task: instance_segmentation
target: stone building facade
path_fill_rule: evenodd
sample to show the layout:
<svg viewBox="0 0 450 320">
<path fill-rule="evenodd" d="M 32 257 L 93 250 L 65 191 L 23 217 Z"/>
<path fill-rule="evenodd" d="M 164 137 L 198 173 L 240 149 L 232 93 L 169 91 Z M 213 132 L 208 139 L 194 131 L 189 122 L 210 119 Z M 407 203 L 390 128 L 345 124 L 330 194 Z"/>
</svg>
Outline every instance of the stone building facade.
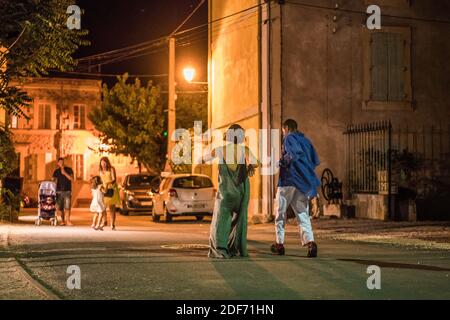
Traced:
<svg viewBox="0 0 450 320">
<path fill-rule="evenodd" d="M 329 167 L 344 184 L 346 199 L 350 199 L 348 179 L 349 173 L 346 160 L 348 153 L 345 132 L 348 126 L 383 121 L 391 121 L 394 132 L 405 132 L 393 137 L 394 147 L 416 151 L 426 157 L 448 159 L 450 154 L 449 130 L 450 118 L 450 60 L 450 2 L 421 0 L 297 0 L 275 1 L 253 0 L 209 0 L 210 27 L 209 38 L 210 124 L 212 128 L 222 128 L 237 122 L 246 128 L 279 129 L 283 120 L 290 118 L 296 119 L 304 133 L 311 138 L 321 158 L 318 174 Z M 260 199 L 251 214 L 271 214 L 277 177 L 259 177 L 253 181 L 252 199 Z M 380 199 L 377 195 L 361 196 L 363 206 L 356 211 L 358 216 L 379 219 L 387 219 L 385 206 L 379 206 Z M 381 30 L 368 30 L 366 9 L 371 5 L 378 5 L 381 10 Z M 425 138 L 425 132 L 431 132 L 431 138 Z"/>
</svg>

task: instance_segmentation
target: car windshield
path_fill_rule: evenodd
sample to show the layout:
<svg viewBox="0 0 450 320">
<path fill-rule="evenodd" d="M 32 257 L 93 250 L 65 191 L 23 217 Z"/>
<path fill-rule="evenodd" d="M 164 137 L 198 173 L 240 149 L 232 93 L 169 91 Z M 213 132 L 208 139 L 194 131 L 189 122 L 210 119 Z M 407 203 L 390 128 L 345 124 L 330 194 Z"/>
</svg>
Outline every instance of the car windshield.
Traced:
<svg viewBox="0 0 450 320">
<path fill-rule="evenodd" d="M 174 180 L 173 184 L 173 188 L 197 189 L 204 188 L 209 188 L 213 187 L 212 181 L 208 178 L 207 177 L 195 176 L 190 176 L 188 177 L 178 178 Z"/>
<path fill-rule="evenodd" d="M 134 176 L 129 176 L 128 182 L 128 186 L 132 185 L 136 186 L 137 185 L 150 186 L 152 181 L 154 177 L 153 176 L 145 175 L 132 175 Z"/>
</svg>

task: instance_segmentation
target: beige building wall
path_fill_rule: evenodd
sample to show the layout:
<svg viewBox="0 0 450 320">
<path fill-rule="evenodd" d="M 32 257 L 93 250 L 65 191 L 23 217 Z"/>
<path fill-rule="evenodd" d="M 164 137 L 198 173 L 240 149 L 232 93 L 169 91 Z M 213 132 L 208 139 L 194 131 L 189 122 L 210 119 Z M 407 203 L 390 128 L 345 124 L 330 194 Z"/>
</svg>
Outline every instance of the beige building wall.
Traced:
<svg viewBox="0 0 450 320">
<path fill-rule="evenodd" d="M 405 44 L 411 47 L 405 51 L 410 55 L 410 63 L 405 69 L 405 73 L 409 73 L 412 86 L 412 94 L 406 95 L 400 107 L 390 102 L 379 103 L 375 106 L 370 106 L 371 98 L 365 94 L 366 87 L 371 85 L 366 73 L 370 71 L 370 61 L 366 53 L 370 44 L 368 36 L 370 32 L 364 24 L 366 15 L 347 13 L 341 11 L 317 9 L 314 5 L 329 6 L 329 1 L 304 0 L 309 6 L 294 5 L 287 3 L 282 6 L 282 71 L 283 104 L 281 109 L 283 118 L 293 118 L 299 121 L 300 127 L 314 142 L 321 159 L 319 173 L 326 168 L 330 168 L 341 181 L 346 178 L 345 157 L 345 138 L 343 134 L 349 124 L 367 123 L 384 120 L 391 120 L 394 128 L 407 125 L 415 130 L 425 125 L 448 127 L 450 120 L 449 96 L 450 66 L 448 56 L 450 49 L 450 28 L 448 24 L 430 22 L 425 20 L 441 20 L 450 15 L 450 3 L 444 1 L 437 4 L 424 0 L 413 1 L 379 0 L 375 1 L 363 0 L 347 2 L 343 8 L 364 13 L 370 3 L 381 5 L 382 15 L 382 31 L 405 29 L 410 34 Z M 412 17 L 403 19 L 388 16 Z"/>
<path fill-rule="evenodd" d="M 209 69 L 210 96 L 209 103 L 209 127 L 213 129 L 225 129 L 234 123 L 240 124 L 244 129 L 260 130 L 260 105 L 259 76 L 260 72 L 259 55 L 259 14 L 258 7 L 239 14 L 243 10 L 256 6 L 259 2 L 258 0 L 209 0 L 209 21 L 211 22 L 209 38 L 209 48 L 210 52 Z M 249 212 L 249 216 L 260 213 L 261 183 L 261 177 L 257 175 L 251 179 L 251 200 Z M 217 167 L 213 167 L 213 179 L 217 185 Z M 257 145 L 252 151 L 256 156 L 259 152 Z"/>
<path fill-rule="evenodd" d="M 450 3 L 443 1 L 436 3 L 425 0 L 410 1 L 394 0 L 377 0 L 339 1 L 331 4 L 329 0 L 306 0 L 299 3 L 271 1 L 270 6 L 263 0 L 209 0 L 210 25 L 209 42 L 210 51 L 209 72 L 209 128 L 225 128 L 233 123 L 238 123 L 247 128 L 279 129 L 283 120 L 290 118 L 297 120 L 301 130 L 312 140 L 322 162 L 316 173 L 320 175 L 325 168 L 330 168 L 344 184 L 344 190 L 348 190 L 344 132 L 348 125 L 390 120 L 395 129 L 406 126 L 420 133 L 427 125 L 434 131 L 450 128 L 450 116 L 449 99 L 450 65 L 448 61 L 450 29 L 447 24 L 432 21 L 446 20 L 450 12 Z M 376 100 L 367 89 L 370 85 L 371 60 L 366 56 L 371 44 L 368 30 L 365 24 L 367 18 L 366 9 L 371 4 L 382 6 L 382 31 L 402 36 L 405 49 L 401 60 L 405 63 L 403 76 L 404 96 L 400 99 L 390 99 L 387 103 Z M 264 212 L 277 182 L 276 175 L 270 179 L 258 177 L 252 179 L 252 192 L 253 206 L 249 214 Z M 438 144 L 445 145 L 443 157 L 448 154 L 448 139 Z M 408 137 L 408 144 L 415 145 L 414 138 Z M 213 170 L 215 181 L 218 170 Z M 434 150 L 434 142 L 428 149 Z M 336 10 L 335 4 L 342 10 Z"/>
</svg>

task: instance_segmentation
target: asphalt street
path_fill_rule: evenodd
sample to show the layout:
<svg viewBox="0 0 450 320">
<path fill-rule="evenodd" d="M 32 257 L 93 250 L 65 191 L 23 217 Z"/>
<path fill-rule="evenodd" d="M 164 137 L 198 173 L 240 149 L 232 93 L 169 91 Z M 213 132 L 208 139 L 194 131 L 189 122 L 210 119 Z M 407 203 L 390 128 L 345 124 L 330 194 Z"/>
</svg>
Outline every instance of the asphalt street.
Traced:
<svg viewBox="0 0 450 320">
<path fill-rule="evenodd" d="M 446 250 L 431 250 L 396 247 L 379 244 L 352 243 L 318 238 L 319 257 L 315 259 L 306 259 L 306 249 L 301 247 L 296 226 L 288 226 L 286 249 L 286 256 L 276 256 L 270 253 L 269 248 L 274 239 L 273 224 L 249 225 L 249 258 L 237 258 L 229 260 L 214 260 L 207 257 L 209 221 L 199 222 L 192 218 L 176 219 L 171 223 L 159 222 L 154 224 L 149 216 L 119 216 L 115 232 L 106 227 L 104 231 L 96 231 L 89 228 L 91 215 L 84 211 L 75 211 L 73 215 L 74 227 L 53 227 L 48 224 L 38 227 L 33 225 L 35 217 L 33 211 L 23 214 L 19 225 L 0 224 L 0 299 L 7 299 L 287 299 L 291 300 L 310 299 L 450 299 L 450 252 Z M 381 289 L 368 290 L 367 281 L 370 275 L 367 268 L 372 265 L 380 267 Z M 73 274 L 68 272 L 69 266 L 76 266 L 80 272 L 80 289 L 68 287 L 67 281 Z"/>
</svg>

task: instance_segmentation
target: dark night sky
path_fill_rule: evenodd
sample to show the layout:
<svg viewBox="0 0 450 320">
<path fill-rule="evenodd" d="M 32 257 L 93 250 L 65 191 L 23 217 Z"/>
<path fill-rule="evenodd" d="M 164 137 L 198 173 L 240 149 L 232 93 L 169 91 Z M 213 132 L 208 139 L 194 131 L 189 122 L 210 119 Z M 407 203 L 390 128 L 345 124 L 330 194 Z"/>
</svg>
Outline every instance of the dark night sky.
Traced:
<svg viewBox="0 0 450 320">
<path fill-rule="evenodd" d="M 85 11 L 82 17 L 82 28 L 89 30 L 89 38 L 91 46 L 83 48 L 77 53 L 76 58 L 83 57 L 136 44 L 169 35 L 193 10 L 200 0 L 94 0 L 77 0 L 77 4 Z M 126 72 L 133 74 L 167 74 L 167 51 L 119 63 L 103 66 L 102 73 L 120 74 Z M 182 65 L 189 63 L 195 66 L 199 71 L 196 81 L 206 81 L 207 75 L 207 32 L 203 32 L 205 39 L 188 46 L 177 48 L 177 76 L 181 77 Z M 207 2 L 201 8 L 182 29 L 190 28 L 207 23 L 208 17 Z"/>
</svg>

